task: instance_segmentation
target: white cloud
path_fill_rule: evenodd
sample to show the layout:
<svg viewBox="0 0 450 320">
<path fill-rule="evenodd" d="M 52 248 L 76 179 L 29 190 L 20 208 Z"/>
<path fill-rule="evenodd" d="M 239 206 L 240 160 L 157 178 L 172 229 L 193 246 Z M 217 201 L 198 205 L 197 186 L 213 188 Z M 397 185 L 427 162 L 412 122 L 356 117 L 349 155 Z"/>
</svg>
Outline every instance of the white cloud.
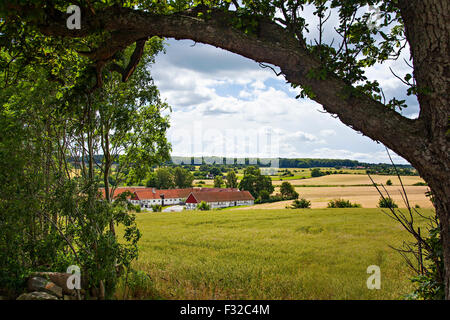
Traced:
<svg viewBox="0 0 450 320">
<path fill-rule="evenodd" d="M 191 41 L 171 41 L 166 54 L 158 56 L 152 68 L 152 74 L 163 98 L 173 107 L 169 137 L 173 145 L 173 155 L 190 156 L 212 155 L 237 157 L 248 156 L 258 156 L 346 158 L 370 162 L 389 162 L 383 146 L 357 133 L 329 115 L 318 111 L 323 109 L 316 103 L 308 99 L 298 100 L 293 98 L 299 93 L 290 87 L 282 77 L 276 77 L 270 69 L 262 69 L 254 62 L 225 51 L 202 45 L 190 48 Z M 264 132 L 269 132 L 272 140 L 265 146 L 261 146 L 261 141 L 265 139 Z M 398 156 L 397 161 L 404 163 Z M 382 79 L 381 68 L 379 77 Z"/>
<path fill-rule="evenodd" d="M 327 129 L 323 130 L 319 130 L 321 131 L 319 132 L 320 136 L 325 137 L 334 136 L 336 135 L 336 131 L 331 129 Z"/>
</svg>

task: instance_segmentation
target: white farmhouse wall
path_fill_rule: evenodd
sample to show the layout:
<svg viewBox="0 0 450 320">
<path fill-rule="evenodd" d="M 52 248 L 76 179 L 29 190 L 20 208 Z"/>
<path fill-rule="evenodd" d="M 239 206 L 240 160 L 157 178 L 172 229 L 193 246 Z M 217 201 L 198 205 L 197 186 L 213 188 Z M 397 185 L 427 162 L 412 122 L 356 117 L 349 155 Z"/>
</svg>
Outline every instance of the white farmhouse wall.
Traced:
<svg viewBox="0 0 450 320">
<path fill-rule="evenodd" d="M 235 201 L 215 202 L 207 202 L 209 205 L 211 209 L 222 208 L 236 206 L 252 205 L 254 204 L 254 200 L 242 200 L 240 201 Z M 186 203 L 186 209 L 191 210 L 196 209 L 198 205 L 198 203 Z"/>
<path fill-rule="evenodd" d="M 162 205 L 162 199 L 147 199 L 145 200 L 131 200 L 131 203 L 136 205 L 137 204 L 141 205 L 141 209 L 151 209 L 152 205 Z M 171 198 L 167 199 L 164 199 L 164 205 L 171 205 L 184 204 L 184 198 Z"/>
</svg>

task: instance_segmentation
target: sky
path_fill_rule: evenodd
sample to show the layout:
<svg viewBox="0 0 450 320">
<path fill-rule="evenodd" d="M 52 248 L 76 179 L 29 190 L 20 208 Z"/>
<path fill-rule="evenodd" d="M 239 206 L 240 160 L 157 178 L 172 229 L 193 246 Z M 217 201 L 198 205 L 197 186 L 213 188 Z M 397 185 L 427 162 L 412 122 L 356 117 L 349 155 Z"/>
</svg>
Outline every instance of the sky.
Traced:
<svg viewBox="0 0 450 320">
<path fill-rule="evenodd" d="M 337 119 L 324 112 L 320 105 L 309 99 L 294 99 L 299 93 L 299 89 L 292 89 L 282 76 L 277 76 L 271 69 L 263 69 L 254 61 L 212 46 L 196 43 L 192 41 L 167 39 L 166 52 L 158 55 L 151 71 L 162 98 L 173 108 L 170 114 L 171 127 L 168 132 L 168 138 L 172 145 L 172 156 L 212 156 L 241 157 L 328 158 L 349 159 L 372 163 L 390 163 L 384 146 L 347 127 Z M 410 70 L 404 59 L 409 59 L 409 51 L 407 47 L 400 59 L 375 66 L 367 71 L 367 75 L 370 80 L 378 79 L 388 99 L 392 97 L 406 99 L 409 107 L 402 112 L 405 116 L 413 118 L 418 116 L 418 101 L 406 95 L 406 89 L 402 82 L 392 75 L 389 67 L 402 77 Z M 403 159 L 392 152 L 394 163 L 408 163 Z M 334 36 L 330 33 L 326 36 L 330 39 Z"/>
</svg>

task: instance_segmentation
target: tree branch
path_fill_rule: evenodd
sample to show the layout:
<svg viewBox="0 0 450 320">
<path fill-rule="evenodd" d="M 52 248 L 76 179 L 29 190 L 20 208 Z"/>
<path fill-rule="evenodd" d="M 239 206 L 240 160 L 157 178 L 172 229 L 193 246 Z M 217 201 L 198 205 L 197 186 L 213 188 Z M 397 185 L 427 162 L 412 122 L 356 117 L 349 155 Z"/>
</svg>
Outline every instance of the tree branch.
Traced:
<svg viewBox="0 0 450 320">
<path fill-rule="evenodd" d="M 190 39 L 197 42 L 213 45 L 248 58 L 260 63 L 267 63 L 278 66 L 288 82 L 310 88 L 314 95 L 314 100 L 323 106 L 327 112 L 337 115 L 342 122 L 376 141 L 380 141 L 407 159 L 413 145 L 417 150 L 427 142 L 422 134 L 424 126 L 421 121 L 408 119 L 368 96 L 359 93 L 351 86 L 333 74 L 328 74 L 325 79 L 316 79 L 310 76 L 314 71 L 323 69 L 320 61 L 291 33 L 283 27 L 267 18 L 257 17 L 258 25 L 256 34 L 248 34 L 236 28 L 233 23 L 238 17 L 235 11 L 212 10 L 206 19 L 199 18 L 198 13 L 203 8 L 195 8 L 169 15 L 160 15 L 116 6 L 112 7 L 97 11 L 95 15 L 88 10 L 83 10 L 81 30 L 70 30 L 66 28 L 66 15 L 53 13 L 52 19 L 47 19 L 46 23 L 38 26 L 42 33 L 48 36 L 75 37 L 85 37 L 97 33 L 99 29 L 112 33 L 111 41 L 104 43 L 95 51 L 87 56 L 96 61 L 107 61 L 118 51 L 134 43 L 151 36 L 169 37 L 177 39 Z M 135 67 L 134 61 L 127 69 L 125 79 L 128 79 Z"/>
</svg>

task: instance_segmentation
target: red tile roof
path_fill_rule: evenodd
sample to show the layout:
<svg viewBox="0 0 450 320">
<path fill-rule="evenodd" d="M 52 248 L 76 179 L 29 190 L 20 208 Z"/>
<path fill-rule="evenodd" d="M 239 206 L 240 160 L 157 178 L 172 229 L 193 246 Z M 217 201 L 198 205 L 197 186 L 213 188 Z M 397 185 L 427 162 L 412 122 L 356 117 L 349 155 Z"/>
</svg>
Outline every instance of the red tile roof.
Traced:
<svg viewBox="0 0 450 320">
<path fill-rule="evenodd" d="M 137 200 L 160 199 L 161 194 L 164 194 L 164 199 L 181 198 L 187 198 L 191 192 L 221 192 L 240 191 L 235 188 L 195 188 L 173 189 L 165 189 L 145 188 L 141 188 L 134 191 L 135 196 L 131 199 Z"/>
<path fill-rule="evenodd" d="M 254 197 L 247 191 L 233 191 L 223 192 L 219 191 L 207 192 L 197 192 L 195 191 L 190 194 L 189 198 L 191 198 L 185 202 L 192 203 L 198 203 L 202 201 L 209 202 L 216 202 L 235 201 L 239 201 L 254 200 Z M 195 201 L 191 201 L 193 197 Z"/>
<path fill-rule="evenodd" d="M 114 194 L 112 198 L 113 199 L 115 198 L 122 193 L 128 191 L 132 193 L 133 193 L 137 190 L 142 190 L 146 188 L 142 187 L 119 187 L 114 190 Z M 101 193 L 103 198 L 107 198 L 105 196 L 105 190 L 104 188 L 100 188 Z M 111 189 L 110 187 L 110 191 L 111 193 Z"/>
<path fill-rule="evenodd" d="M 239 191 L 239 189 L 237 188 L 217 188 L 199 187 L 195 187 L 193 191 L 198 192 L 222 192 L 227 191 L 225 192 L 234 191 Z"/>
<path fill-rule="evenodd" d="M 146 189 L 139 190 L 135 190 L 133 200 L 138 200 L 157 199 L 161 199 L 160 195 L 164 194 L 164 198 L 166 199 L 179 198 L 187 198 L 189 194 L 193 191 L 193 188 L 179 189 L 162 189 L 144 188 Z"/>
<path fill-rule="evenodd" d="M 235 192 L 240 190 L 233 188 L 205 188 L 207 187 L 199 188 L 170 189 L 161 189 L 141 187 L 120 187 L 115 189 L 113 199 L 117 197 L 121 193 L 128 191 L 134 194 L 134 196 L 130 198 L 134 200 L 160 199 L 160 195 L 163 194 L 165 199 L 180 198 L 187 198 L 191 192 Z M 102 197 L 105 198 L 105 192 L 104 188 L 101 188 Z"/>
</svg>

